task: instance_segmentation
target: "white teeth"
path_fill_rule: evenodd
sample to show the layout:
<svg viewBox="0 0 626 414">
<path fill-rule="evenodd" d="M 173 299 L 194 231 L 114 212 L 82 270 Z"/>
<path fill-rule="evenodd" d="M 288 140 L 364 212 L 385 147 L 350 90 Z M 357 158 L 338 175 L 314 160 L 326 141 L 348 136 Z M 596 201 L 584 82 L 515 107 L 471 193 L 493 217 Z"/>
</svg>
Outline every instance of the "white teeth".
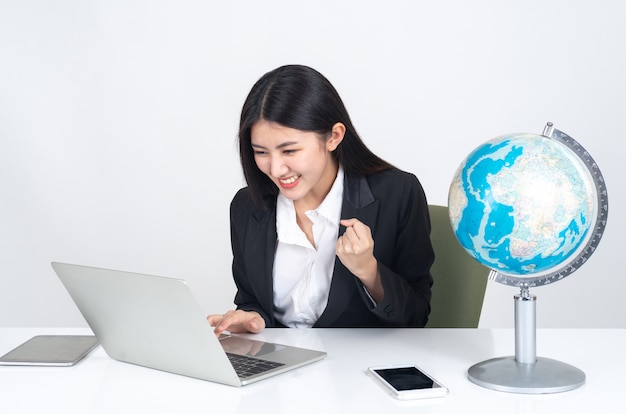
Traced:
<svg viewBox="0 0 626 414">
<path fill-rule="evenodd" d="M 297 180 L 300 176 L 298 174 L 297 176 L 293 176 L 287 179 L 281 179 L 280 181 L 285 184 L 291 184 Z"/>
</svg>

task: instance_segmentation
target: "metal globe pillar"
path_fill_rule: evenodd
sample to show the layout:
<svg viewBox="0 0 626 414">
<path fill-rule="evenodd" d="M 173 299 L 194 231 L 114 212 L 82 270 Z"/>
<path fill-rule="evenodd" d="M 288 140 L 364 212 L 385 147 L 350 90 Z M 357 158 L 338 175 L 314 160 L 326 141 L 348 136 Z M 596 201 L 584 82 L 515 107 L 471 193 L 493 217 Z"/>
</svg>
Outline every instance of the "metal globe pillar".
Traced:
<svg viewBox="0 0 626 414">
<path fill-rule="evenodd" d="M 527 286 L 522 286 L 520 294 L 514 296 L 515 308 L 515 356 L 510 356 L 491 359 L 478 363 L 468 369 L 468 377 L 471 382 L 489 389 L 506 392 L 530 394 L 539 394 L 563 392 L 577 388 L 584 384 L 586 377 L 583 371 L 573 366 L 556 360 L 536 356 L 536 296 L 530 294 Z"/>
</svg>

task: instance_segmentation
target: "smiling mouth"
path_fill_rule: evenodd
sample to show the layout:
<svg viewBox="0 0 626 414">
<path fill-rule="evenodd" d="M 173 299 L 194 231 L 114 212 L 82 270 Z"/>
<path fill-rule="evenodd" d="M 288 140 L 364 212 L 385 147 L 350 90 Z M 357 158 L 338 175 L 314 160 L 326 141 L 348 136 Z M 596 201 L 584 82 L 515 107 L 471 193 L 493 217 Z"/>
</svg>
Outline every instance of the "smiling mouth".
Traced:
<svg viewBox="0 0 626 414">
<path fill-rule="evenodd" d="M 300 179 L 301 175 L 295 175 L 285 179 L 280 179 L 278 180 L 282 188 L 289 188 L 294 186 L 297 182 Z"/>
</svg>

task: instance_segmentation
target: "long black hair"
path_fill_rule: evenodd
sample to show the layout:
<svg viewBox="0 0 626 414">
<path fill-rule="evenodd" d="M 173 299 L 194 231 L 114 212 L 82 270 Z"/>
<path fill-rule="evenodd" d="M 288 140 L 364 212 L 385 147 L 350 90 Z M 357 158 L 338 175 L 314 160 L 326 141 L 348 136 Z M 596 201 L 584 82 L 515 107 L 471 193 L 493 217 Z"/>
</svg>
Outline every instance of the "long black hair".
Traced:
<svg viewBox="0 0 626 414">
<path fill-rule="evenodd" d="M 247 97 L 241 112 L 239 132 L 239 146 L 241 163 L 246 181 L 256 202 L 263 204 L 263 200 L 278 195 L 278 187 L 257 167 L 251 143 L 251 130 L 253 125 L 262 120 L 277 123 L 286 127 L 319 134 L 321 139 L 328 139 L 333 125 L 339 122 L 345 124 L 346 130 L 343 140 L 332 154 L 346 174 L 367 175 L 394 168 L 393 166 L 380 158 L 368 149 L 355 130 L 348 113 L 338 93 L 331 83 L 319 72 L 309 67 L 301 65 L 286 65 L 268 72 L 256 82 Z"/>
</svg>

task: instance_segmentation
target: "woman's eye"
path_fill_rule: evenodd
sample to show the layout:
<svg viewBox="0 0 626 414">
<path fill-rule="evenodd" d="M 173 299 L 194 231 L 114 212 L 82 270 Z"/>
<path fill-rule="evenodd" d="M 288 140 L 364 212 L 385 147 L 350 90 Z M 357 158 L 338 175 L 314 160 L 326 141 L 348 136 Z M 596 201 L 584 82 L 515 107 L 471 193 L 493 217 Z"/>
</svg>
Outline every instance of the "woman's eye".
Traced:
<svg viewBox="0 0 626 414">
<path fill-rule="evenodd" d="M 268 152 L 257 150 L 255 150 L 254 153 L 255 156 L 260 156 L 268 154 L 266 153 Z"/>
<path fill-rule="evenodd" d="M 287 155 L 290 155 L 296 152 L 298 150 L 290 149 L 288 150 L 284 150 L 283 153 Z"/>
</svg>

